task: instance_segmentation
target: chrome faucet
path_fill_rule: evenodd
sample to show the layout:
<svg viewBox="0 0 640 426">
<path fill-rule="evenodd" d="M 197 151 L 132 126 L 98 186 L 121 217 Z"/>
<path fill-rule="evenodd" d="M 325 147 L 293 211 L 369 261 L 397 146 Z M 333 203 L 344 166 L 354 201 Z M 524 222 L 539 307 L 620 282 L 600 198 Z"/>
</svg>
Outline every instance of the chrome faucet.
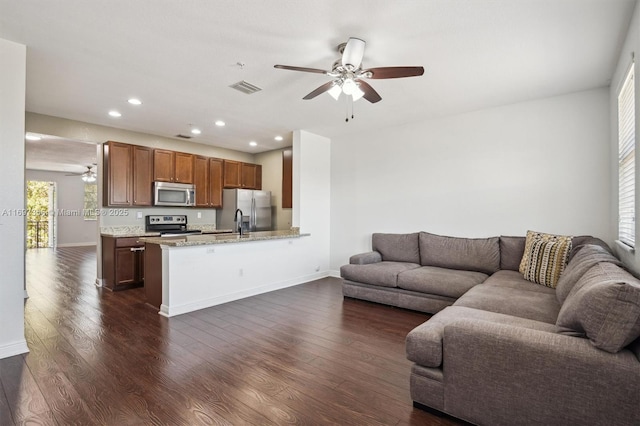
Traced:
<svg viewBox="0 0 640 426">
<path fill-rule="evenodd" d="M 234 222 L 237 222 L 237 230 L 241 237 L 243 234 L 243 228 L 242 223 L 243 217 L 243 213 L 241 209 L 237 209 L 235 212 L 234 217 Z M 238 220 L 238 211 L 240 214 L 240 220 Z"/>
</svg>

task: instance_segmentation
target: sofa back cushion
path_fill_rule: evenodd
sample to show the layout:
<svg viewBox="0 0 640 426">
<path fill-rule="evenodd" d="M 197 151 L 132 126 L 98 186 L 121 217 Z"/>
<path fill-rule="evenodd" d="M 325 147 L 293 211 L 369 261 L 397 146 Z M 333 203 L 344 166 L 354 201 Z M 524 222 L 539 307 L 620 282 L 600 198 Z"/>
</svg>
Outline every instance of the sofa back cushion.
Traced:
<svg viewBox="0 0 640 426">
<path fill-rule="evenodd" d="M 556 288 L 556 295 L 558 302 L 562 305 L 575 285 L 584 274 L 594 265 L 601 262 L 609 262 L 621 266 L 621 262 L 616 258 L 605 248 L 600 245 L 585 244 L 578 247 L 580 248 L 569 262 L 559 279 Z"/>
<path fill-rule="evenodd" d="M 569 255 L 569 261 L 584 247 L 587 245 L 595 245 L 601 247 L 613 255 L 611 248 L 602 240 L 598 238 L 591 236 L 574 236 L 572 240 L 572 249 Z"/>
<path fill-rule="evenodd" d="M 588 337 L 593 345 L 608 352 L 615 353 L 631 343 L 640 336 L 640 281 L 614 263 L 602 262 L 591 267 L 574 285 L 559 312 L 556 324 L 563 334 L 580 335 Z"/>
<path fill-rule="evenodd" d="M 518 271 L 524 253 L 526 237 L 517 236 L 500 236 L 499 246 L 500 244 L 500 269 Z"/>
<path fill-rule="evenodd" d="M 500 269 L 500 250 L 498 237 L 486 238 L 461 238 L 436 235 L 421 231 L 419 238 L 420 256 L 420 263 L 424 266 L 433 266 L 452 269 L 475 271 L 491 274 Z"/>
<path fill-rule="evenodd" d="M 420 263 L 420 257 L 418 237 L 419 233 L 403 234 L 374 233 L 372 236 L 372 249 L 380 253 L 383 261 L 408 262 L 417 264 Z"/>
</svg>

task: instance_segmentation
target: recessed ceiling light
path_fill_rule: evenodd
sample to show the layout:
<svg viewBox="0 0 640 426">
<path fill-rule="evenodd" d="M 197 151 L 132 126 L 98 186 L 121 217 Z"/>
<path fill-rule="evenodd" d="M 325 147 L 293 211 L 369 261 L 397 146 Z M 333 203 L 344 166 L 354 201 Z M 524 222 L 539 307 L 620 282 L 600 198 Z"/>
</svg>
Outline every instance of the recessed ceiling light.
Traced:
<svg viewBox="0 0 640 426">
<path fill-rule="evenodd" d="M 28 133 L 25 135 L 25 139 L 32 141 L 36 141 L 41 140 L 41 137 L 34 134 Z"/>
<path fill-rule="evenodd" d="M 253 141 L 249 142 L 249 145 L 253 147 L 257 146 L 258 145 L 257 142 Z"/>
<path fill-rule="evenodd" d="M 108 112 L 109 116 L 114 117 L 116 118 L 121 117 L 122 114 L 117 111 L 113 110 Z"/>
<path fill-rule="evenodd" d="M 191 131 L 191 133 L 195 135 L 199 135 L 201 134 L 201 130 L 197 128 L 192 128 Z"/>
<path fill-rule="evenodd" d="M 223 121 L 219 120 L 215 122 L 215 125 L 220 127 L 224 127 L 226 123 Z"/>
<path fill-rule="evenodd" d="M 130 98 L 129 100 L 128 98 L 128 103 L 132 104 L 133 105 L 141 105 L 142 103 L 142 101 L 136 98 Z"/>
<path fill-rule="evenodd" d="M 278 135 L 279 136 L 275 136 L 274 139 L 277 141 L 282 141 L 283 139 L 283 137 Z"/>
</svg>

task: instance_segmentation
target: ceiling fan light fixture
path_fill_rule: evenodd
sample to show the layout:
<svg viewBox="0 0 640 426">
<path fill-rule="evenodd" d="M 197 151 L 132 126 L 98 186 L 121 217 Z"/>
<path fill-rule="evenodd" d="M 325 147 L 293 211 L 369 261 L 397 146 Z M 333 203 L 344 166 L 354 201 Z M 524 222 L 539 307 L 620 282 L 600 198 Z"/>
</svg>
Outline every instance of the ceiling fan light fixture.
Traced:
<svg viewBox="0 0 640 426">
<path fill-rule="evenodd" d="M 360 99 L 364 96 L 364 90 L 363 92 L 357 84 L 356 84 L 355 88 L 352 93 L 351 95 L 353 99 L 354 102 Z"/>
<path fill-rule="evenodd" d="M 357 91 L 355 90 L 359 90 L 355 82 L 350 78 L 346 78 L 342 85 L 342 90 L 345 95 L 352 95 Z"/>
<path fill-rule="evenodd" d="M 342 94 L 342 89 L 338 83 L 337 83 L 327 92 L 337 101 L 339 99 L 341 92 Z"/>
</svg>

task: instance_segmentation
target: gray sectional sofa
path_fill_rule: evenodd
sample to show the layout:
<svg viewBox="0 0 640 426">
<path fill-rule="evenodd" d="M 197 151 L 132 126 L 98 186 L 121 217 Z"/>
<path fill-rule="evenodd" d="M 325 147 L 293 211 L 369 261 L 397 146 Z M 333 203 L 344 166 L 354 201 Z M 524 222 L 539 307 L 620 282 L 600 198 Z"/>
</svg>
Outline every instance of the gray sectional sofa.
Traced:
<svg viewBox="0 0 640 426">
<path fill-rule="evenodd" d="M 588 236 L 574 237 L 568 263 L 555 288 L 548 287 L 525 280 L 518 270 L 525 248 L 525 237 L 499 237 L 476 239 L 447 237 L 423 232 L 410 234 L 373 234 L 372 251 L 354 256 L 341 269 L 344 296 L 436 314 L 410 332 L 406 341 L 408 359 L 414 362 L 410 377 L 410 391 L 415 405 L 434 409 L 475 424 L 486 425 L 541 424 L 548 425 L 640 425 L 640 282 L 628 273 L 601 240 Z"/>
</svg>

